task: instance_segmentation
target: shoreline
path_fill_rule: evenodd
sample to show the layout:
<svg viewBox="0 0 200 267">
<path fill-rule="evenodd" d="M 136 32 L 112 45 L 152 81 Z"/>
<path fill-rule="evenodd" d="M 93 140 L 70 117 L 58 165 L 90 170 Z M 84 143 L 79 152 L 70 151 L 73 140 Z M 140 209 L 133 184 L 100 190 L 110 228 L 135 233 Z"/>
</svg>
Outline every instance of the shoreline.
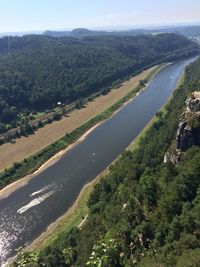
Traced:
<svg viewBox="0 0 200 267">
<path fill-rule="evenodd" d="M 104 122 L 108 119 L 112 118 L 118 112 L 126 105 L 136 97 L 136 94 L 134 97 L 128 100 L 120 107 L 115 111 L 113 113 L 110 117 L 104 120 L 103 120 L 92 127 L 85 133 L 76 141 L 72 144 L 68 146 L 68 147 L 60 151 L 53 156 L 44 163 L 35 171 L 31 174 L 29 174 L 13 182 L 0 190 L 0 200 L 7 198 L 9 196 L 20 188 L 26 185 L 34 178 L 39 174 L 44 171 L 49 167 L 55 164 L 60 158 L 77 145 L 85 140 L 86 137 L 94 130 Z M 143 91 L 146 87 L 142 89 Z"/>
<path fill-rule="evenodd" d="M 114 164 L 118 160 L 121 155 L 122 154 L 118 155 L 116 159 L 112 162 L 96 177 L 90 182 L 84 185 L 84 186 L 79 193 L 78 196 L 75 201 L 69 209 L 61 216 L 55 221 L 49 225 L 43 233 L 42 233 L 32 242 L 25 248 L 26 250 L 31 251 L 35 250 L 36 251 L 40 250 L 44 248 L 48 242 L 55 240 L 60 232 L 64 231 L 65 226 L 67 223 L 66 221 L 71 218 L 74 214 L 79 205 L 79 203 L 87 192 L 87 188 L 88 190 L 91 186 L 92 188 L 90 192 L 90 194 L 93 188 L 109 171 L 110 166 Z M 141 131 L 127 147 L 124 151 L 128 151 L 129 150 L 131 151 L 136 150 L 140 140 L 152 126 L 153 124 L 156 120 L 156 116 L 155 114 Z M 78 223 L 76 227 L 80 229 L 87 222 L 88 214 L 88 212 L 85 217 Z M 182 74 L 176 86 L 176 90 L 180 87 L 181 83 L 181 82 L 184 78 L 184 73 Z M 172 96 L 171 96 L 165 104 L 158 110 L 164 110 L 166 105 L 168 104 Z M 114 113 L 111 117 L 123 107 L 123 106 L 128 104 L 128 103 L 134 98 L 130 99 L 121 107 L 116 111 Z M 146 87 L 149 83 L 142 89 L 142 90 L 138 92 L 140 94 Z M 169 63 L 162 67 L 164 67 L 172 63 Z M 162 68 L 158 70 L 160 71 Z"/>
<path fill-rule="evenodd" d="M 46 246 L 46 242 L 47 244 L 50 239 L 52 243 L 62 231 L 64 231 L 65 226 L 68 222 L 66 221 L 73 218 L 70 217 L 72 217 L 81 203 L 80 203 L 87 193 L 88 195 L 88 189 L 89 191 L 89 196 L 92 191 L 94 187 L 109 171 L 110 166 L 116 163 L 116 161 L 120 158 L 121 154 L 120 154 L 98 175 L 91 181 L 84 185 L 82 189 L 80 191 L 76 199 L 70 208 L 62 215 L 48 226 L 44 232 L 43 232 L 26 247 L 25 250 L 30 251 L 37 251 L 42 249 Z M 156 118 L 155 114 L 144 128 L 141 131 L 127 147 L 124 151 L 128 151 L 128 150 L 132 151 L 137 148 L 136 142 L 138 144 L 140 139 L 152 125 Z M 83 219 L 80 221 L 76 227 L 80 229 L 87 221 L 88 215 L 88 211 Z M 129 100 L 124 104 L 128 104 Z M 89 209 L 87 207 L 87 206 L 85 208 Z M 56 231 L 56 235 L 54 234 Z"/>
<path fill-rule="evenodd" d="M 12 168 L 14 163 L 22 162 L 22 160 L 30 157 L 41 151 L 53 143 L 57 141 L 66 135 L 66 133 L 70 133 L 81 126 L 83 126 L 86 122 L 102 113 L 121 99 L 138 87 L 140 79 L 147 79 L 152 76 L 155 71 L 159 65 L 156 65 L 147 69 L 134 76 L 130 77 L 122 83 L 121 82 L 120 87 L 113 87 L 111 91 L 107 94 L 96 97 L 93 101 L 89 101 L 83 109 L 76 109 L 70 112 L 68 116 L 64 116 L 60 121 L 56 121 L 41 128 L 37 130 L 34 134 L 27 137 L 22 137 L 16 140 L 15 144 L 7 143 L 0 146 L 0 169 L 1 173 L 7 168 Z M 22 175 L 22 177 L 26 175 Z"/>
<path fill-rule="evenodd" d="M 98 123 L 94 126 L 91 128 L 85 133 L 76 141 L 72 144 L 67 147 L 67 148 L 60 151 L 53 156 L 49 159 L 43 164 L 35 171 L 31 174 L 29 174 L 16 181 L 13 182 L 0 190 L 0 200 L 7 198 L 10 195 L 20 188 L 26 185 L 30 180 L 34 178 L 40 173 L 47 169 L 49 167 L 53 165 L 66 153 L 72 149 L 77 145 L 83 141 L 84 141 L 87 136 L 96 128 L 100 125 L 103 121 L 99 123 Z"/>
<path fill-rule="evenodd" d="M 34 178 L 40 173 L 57 162 L 62 156 L 81 142 L 84 141 L 87 136 L 101 124 L 107 120 L 111 118 L 123 108 L 131 101 L 146 89 L 150 82 L 153 77 L 165 67 L 170 63 L 162 63 L 164 64 L 154 66 L 154 68 L 147 78 L 148 82 L 138 91 L 136 86 L 127 94 L 123 97 L 117 100 L 114 104 L 126 97 L 132 92 L 132 96 L 128 99 L 116 110 L 107 118 L 99 122 L 89 129 L 73 143 L 66 148 L 60 151 L 53 156 L 40 166 L 37 170 L 10 184 L 0 190 L 0 200 L 6 198 L 20 188 L 28 184 L 30 180 Z M 64 231 L 64 226 L 74 220 L 73 216 L 77 212 L 76 210 L 79 206 L 82 199 L 90 195 L 94 187 L 109 171 L 110 166 L 114 164 L 118 160 L 121 155 L 120 154 L 97 176 L 91 181 L 83 186 L 72 205 L 68 210 L 55 221 L 50 224 L 42 233 L 24 248 L 27 251 L 40 250 L 45 247 L 47 242 L 52 242 L 56 239 L 58 234 Z M 87 213 L 85 215 L 75 226 L 81 229 L 83 225 L 87 222 L 88 214 L 88 209 L 85 204 L 84 209 L 87 209 Z M 141 131 L 135 139 L 140 139 L 140 135 L 148 130 L 150 126 L 146 125 Z M 14 258 L 9 258 L 7 264 L 13 263 Z M 132 143 L 131 142 L 125 150 L 129 150 Z M 51 239 L 51 235 L 53 236 Z"/>
<path fill-rule="evenodd" d="M 50 224 L 46 229 L 44 232 L 43 232 L 25 248 L 25 249 L 29 251 L 33 250 L 37 250 L 38 246 L 40 250 L 41 249 L 46 246 L 45 245 L 45 240 L 47 243 L 49 239 L 53 240 L 58 237 L 57 236 L 58 233 L 62 232 L 64 227 L 63 225 L 68 223 L 67 220 L 71 218 L 71 217 L 75 212 L 81 203 L 80 203 L 83 197 L 89 192 L 89 196 L 90 194 L 90 190 L 91 186 L 93 188 L 109 170 L 110 165 L 109 165 L 97 176 L 91 181 L 88 183 L 84 185 L 84 186 L 79 193 L 78 196 L 75 201 L 69 209 L 55 221 Z M 84 218 L 79 222 L 77 227 L 80 229 L 84 224 L 87 220 L 88 214 L 86 214 Z M 54 235 L 55 230 L 57 234 L 52 238 L 50 238 L 52 234 L 53 235 Z"/>
<path fill-rule="evenodd" d="M 121 110 L 126 105 L 146 89 L 149 84 L 150 80 L 160 71 L 169 64 L 172 64 L 170 63 L 162 63 L 164 64 L 154 66 L 152 72 L 148 75 L 147 79 L 149 79 L 148 83 L 142 88 L 137 92 L 137 90 L 135 93 L 132 97 L 122 104 L 118 109 L 114 111 L 110 117 L 106 119 L 104 119 L 96 124 L 88 130 L 73 143 L 66 148 L 60 151 L 53 156 L 40 166 L 37 170 L 32 173 L 25 176 L 9 184 L 5 187 L 0 190 L 0 200 L 7 198 L 9 196 L 20 188 L 26 185 L 34 178 L 40 173 L 57 162 L 62 156 L 81 142 L 84 141 L 87 136 L 96 128 L 102 123 L 108 119 L 112 118 L 115 114 Z M 135 90 L 136 90 L 137 86 L 136 85 L 127 95 Z M 116 100 L 119 101 L 124 98 L 120 98 L 122 99 Z"/>
</svg>

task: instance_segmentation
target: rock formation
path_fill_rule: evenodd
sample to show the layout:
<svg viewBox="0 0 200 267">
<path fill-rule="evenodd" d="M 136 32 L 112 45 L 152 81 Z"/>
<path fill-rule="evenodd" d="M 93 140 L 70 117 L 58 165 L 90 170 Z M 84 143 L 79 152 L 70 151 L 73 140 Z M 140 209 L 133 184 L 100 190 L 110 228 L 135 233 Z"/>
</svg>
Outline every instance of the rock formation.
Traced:
<svg viewBox="0 0 200 267">
<path fill-rule="evenodd" d="M 164 160 L 164 162 L 169 162 L 176 163 L 180 161 L 182 153 L 184 152 L 193 146 L 193 145 L 200 146 L 200 92 L 195 91 L 191 95 L 186 101 L 186 108 L 185 112 L 182 113 L 177 131 L 176 138 L 176 145 L 171 146 L 170 148 L 165 155 Z"/>
<path fill-rule="evenodd" d="M 198 91 L 196 91 L 192 93 L 190 97 L 186 100 L 186 110 L 190 112 L 196 112 L 200 111 L 200 92 Z"/>
<path fill-rule="evenodd" d="M 200 146 L 200 92 L 193 92 L 191 96 L 186 100 L 186 111 L 182 114 L 181 118 L 182 117 L 178 127 L 176 138 L 176 143 L 177 149 L 181 151 L 185 151 L 194 145 Z"/>
</svg>

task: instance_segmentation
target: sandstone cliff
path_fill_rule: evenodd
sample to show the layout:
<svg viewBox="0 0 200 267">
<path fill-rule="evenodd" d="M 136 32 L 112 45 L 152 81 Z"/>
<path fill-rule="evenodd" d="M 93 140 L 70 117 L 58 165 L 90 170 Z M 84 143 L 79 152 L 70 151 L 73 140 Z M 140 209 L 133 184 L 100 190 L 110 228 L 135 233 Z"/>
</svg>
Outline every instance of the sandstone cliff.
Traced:
<svg viewBox="0 0 200 267">
<path fill-rule="evenodd" d="M 176 163 L 180 161 L 182 152 L 186 151 L 187 150 L 193 146 L 193 145 L 200 146 L 200 92 L 199 92 L 194 91 L 191 95 L 186 101 L 186 108 L 184 112 L 182 113 L 177 131 L 176 138 L 176 143 L 175 147 L 174 145 L 169 149 L 165 155 L 164 162 L 166 162 L 170 161 L 174 163 Z"/>
<path fill-rule="evenodd" d="M 186 100 L 186 111 L 182 114 L 181 118 L 177 132 L 176 139 L 176 143 L 177 149 L 181 151 L 185 151 L 194 145 L 200 146 L 200 92 L 193 92 L 191 96 Z"/>
</svg>

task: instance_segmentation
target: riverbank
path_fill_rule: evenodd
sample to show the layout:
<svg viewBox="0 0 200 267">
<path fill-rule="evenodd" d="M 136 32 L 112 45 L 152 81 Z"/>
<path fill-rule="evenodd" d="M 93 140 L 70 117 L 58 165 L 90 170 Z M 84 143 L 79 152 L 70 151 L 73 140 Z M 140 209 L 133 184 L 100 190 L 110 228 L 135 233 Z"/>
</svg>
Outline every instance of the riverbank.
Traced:
<svg viewBox="0 0 200 267">
<path fill-rule="evenodd" d="M 0 170 L 11 167 L 15 162 L 19 162 L 25 158 L 27 158 L 41 150 L 62 137 L 67 133 L 71 132 L 107 109 L 115 103 L 125 96 L 134 89 L 140 84 L 140 80 L 145 80 L 155 71 L 157 67 L 155 67 L 148 69 L 133 77 L 123 83 L 119 86 L 111 90 L 108 94 L 97 97 L 92 101 L 87 103 L 84 108 L 72 110 L 66 117 L 64 117 L 59 121 L 54 121 L 53 123 L 45 125 L 44 127 L 37 130 L 34 134 L 27 137 L 22 137 L 14 141 L 14 143 L 8 143 L 0 146 Z"/>
<path fill-rule="evenodd" d="M 40 173 L 52 165 L 59 160 L 62 156 L 79 143 L 83 141 L 95 128 L 99 126 L 99 124 L 97 124 L 89 130 L 83 135 L 73 144 L 69 146 L 65 149 L 59 152 L 52 157 L 43 164 L 34 172 L 12 183 L 0 190 L 0 200 L 7 197 L 15 191 L 21 187 L 25 185 L 33 178 L 38 174 Z"/>
<path fill-rule="evenodd" d="M 0 191 L 0 199 L 4 198 L 8 196 L 17 189 L 23 186 L 29 182 L 34 176 L 57 161 L 61 156 L 78 143 L 83 140 L 84 136 L 81 135 L 85 134 L 88 135 L 99 123 L 110 117 L 121 107 L 136 95 L 139 90 L 142 90 L 137 86 L 127 94 L 103 112 L 87 122 L 83 125 L 76 129 L 71 133 L 52 144 L 36 154 L 21 162 L 17 164 L 11 169 L 6 170 L 3 178 L 9 176 L 10 182 L 18 180 L 7 186 Z M 146 80 L 150 80 L 164 65 L 160 65 L 155 67 L 148 70 L 148 76 L 146 76 Z M 24 178 L 17 180 L 22 177 Z"/>
<path fill-rule="evenodd" d="M 109 173 L 109 169 L 111 165 L 112 165 L 118 160 L 121 155 L 119 155 L 107 168 L 92 181 L 84 186 L 79 195 L 77 199 L 71 208 L 63 215 L 50 225 L 44 233 L 43 233 L 28 246 L 27 250 L 31 251 L 35 251 L 42 250 L 52 242 L 64 232 L 68 232 L 74 227 L 81 228 L 86 221 L 87 221 L 88 211 L 87 203 L 90 195 L 95 185 L 100 182 L 100 181 L 105 175 Z M 156 120 L 156 116 L 154 116 L 150 122 L 146 126 L 134 140 L 127 148 L 126 150 L 132 150 L 136 149 L 139 142 Z"/>
<path fill-rule="evenodd" d="M 15 249 L 22 246 L 25 247 L 34 241 L 39 235 L 45 231 L 51 223 L 55 221 L 67 211 L 74 203 L 84 185 L 91 181 L 96 177 L 123 152 L 142 130 L 155 114 L 161 120 L 165 122 L 165 115 L 157 111 L 163 107 L 175 89 L 178 81 L 182 74 L 187 63 L 195 60 L 192 58 L 176 62 L 165 68 L 154 77 L 147 88 L 132 101 L 131 101 L 114 116 L 104 122 L 98 127 L 81 143 L 73 149 L 52 166 L 47 169 L 26 185 L 12 194 L 1 202 L 1 242 L 2 246 L 1 253 L 1 257 L 5 263 L 8 258 L 15 255 Z M 121 171 L 119 166 L 121 159 L 109 170 L 115 175 L 112 177 L 108 174 L 109 180 L 114 178 Z M 145 150 L 145 157 L 151 160 L 147 153 L 148 149 L 145 145 L 146 141 L 142 139 L 141 145 L 144 146 L 144 150 L 139 147 L 139 154 L 142 156 Z M 45 250 L 64 241 L 64 231 L 57 240 L 51 243 Z M 148 132 L 150 139 L 154 137 L 158 124 L 156 123 Z M 85 224 L 85 217 L 87 222 L 80 232 L 85 231 L 90 220 L 90 216 L 88 217 L 83 215 L 84 219 L 80 221 Z M 132 154 L 130 152 L 122 157 L 126 160 Z M 46 200 L 46 196 L 53 193 L 53 196 Z M 162 141 L 165 135 L 159 137 L 159 142 Z M 182 90 L 177 90 L 175 95 L 180 94 Z M 20 210 L 27 211 L 22 214 L 18 212 Z M 19 227 L 17 232 L 15 225 Z M 32 210 L 25 210 L 26 207 Z M 167 112 L 170 107 L 166 107 Z M 133 154 L 137 153 L 136 149 Z M 155 145 L 158 142 L 154 141 Z M 95 194 L 92 199 L 94 200 Z"/>
<path fill-rule="evenodd" d="M 52 242 L 64 232 L 68 232 L 74 227 L 80 228 L 87 221 L 88 211 L 87 204 L 90 194 L 95 186 L 109 171 L 110 166 L 114 164 L 118 160 L 120 156 L 118 156 L 115 161 L 110 164 L 106 169 L 91 182 L 84 186 L 79 195 L 76 201 L 72 207 L 62 216 L 55 221 L 57 222 L 52 223 L 45 232 L 36 239 L 27 249 L 31 251 L 35 251 L 42 250 Z M 132 151 L 137 148 L 140 142 L 141 138 L 144 138 L 148 131 L 153 125 L 157 120 L 157 116 L 155 115 L 127 148 L 126 150 L 130 150 Z M 184 79 L 184 73 L 179 80 L 177 84 L 176 89 L 180 87 Z M 158 111 L 165 113 L 166 107 L 170 100 L 172 96 L 171 95 L 166 104 Z"/>
</svg>

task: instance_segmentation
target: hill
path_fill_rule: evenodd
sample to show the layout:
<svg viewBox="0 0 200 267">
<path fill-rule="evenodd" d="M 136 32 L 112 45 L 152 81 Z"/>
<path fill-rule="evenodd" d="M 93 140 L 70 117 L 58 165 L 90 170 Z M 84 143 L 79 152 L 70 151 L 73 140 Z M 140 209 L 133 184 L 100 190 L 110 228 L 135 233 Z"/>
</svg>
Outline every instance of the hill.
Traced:
<svg viewBox="0 0 200 267">
<path fill-rule="evenodd" d="M 199 51 L 198 45 L 186 38 L 182 36 L 174 34 L 161 34 L 154 36 L 149 35 L 147 36 L 128 37 L 107 36 L 89 37 L 81 39 L 69 38 L 70 37 L 56 38 L 45 36 L 33 35 L 21 37 L 6 37 L 0 39 L 0 133 L 11 127 L 15 127 L 23 122 L 19 119 L 24 115 L 26 118 L 34 112 L 50 110 L 57 106 L 58 101 L 66 104 L 111 86 L 113 82 L 137 73 L 142 70 L 159 63 L 163 62 L 176 60 L 182 57 L 192 55 Z"/>
<path fill-rule="evenodd" d="M 185 26 L 163 27 L 145 28 L 128 30 L 112 31 L 97 31 L 85 29 L 84 28 L 80 29 L 75 29 L 71 31 L 47 31 L 43 32 L 43 35 L 55 37 L 65 37 L 63 36 L 82 38 L 82 37 L 91 36 L 95 36 L 104 35 L 104 36 L 108 35 L 117 36 L 134 36 L 147 34 L 146 35 L 152 34 L 169 33 L 175 33 L 183 35 L 187 37 L 191 37 L 195 38 L 196 37 L 200 37 L 200 25 L 192 25 L 190 26 Z"/>
<path fill-rule="evenodd" d="M 47 31 L 43 32 L 43 35 L 47 36 L 56 37 L 70 37 L 81 38 L 91 36 L 125 36 L 132 35 L 132 33 L 128 31 L 99 31 L 89 30 L 85 28 L 77 28 L 71 31 Z"/>
</svg>

